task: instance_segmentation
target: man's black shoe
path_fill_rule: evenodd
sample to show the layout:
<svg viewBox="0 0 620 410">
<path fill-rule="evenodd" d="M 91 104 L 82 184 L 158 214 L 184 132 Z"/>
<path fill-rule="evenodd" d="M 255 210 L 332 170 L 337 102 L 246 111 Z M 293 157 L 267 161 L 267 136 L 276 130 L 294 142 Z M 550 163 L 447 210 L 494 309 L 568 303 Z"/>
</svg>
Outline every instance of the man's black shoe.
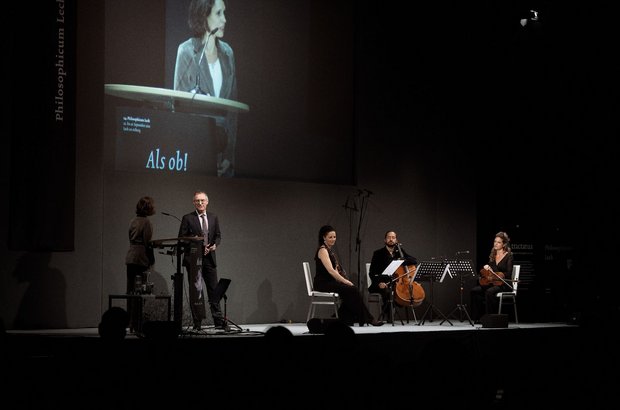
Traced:
<svg viewBox="0 0 620 410">
<path fill-rule="evenodd" d="M 226 321 L 224 319 L 223 321 L 219 321 L 215 322 L 214 326 L 216 329 L 229 330 L 229 327 Z"/>
<path fill-rule="evenodd" d="M 194 321 L 193 328 L 193 330 L 201 330 L 201 321 L 197 320 L 199 321 Z"/>
</svg>

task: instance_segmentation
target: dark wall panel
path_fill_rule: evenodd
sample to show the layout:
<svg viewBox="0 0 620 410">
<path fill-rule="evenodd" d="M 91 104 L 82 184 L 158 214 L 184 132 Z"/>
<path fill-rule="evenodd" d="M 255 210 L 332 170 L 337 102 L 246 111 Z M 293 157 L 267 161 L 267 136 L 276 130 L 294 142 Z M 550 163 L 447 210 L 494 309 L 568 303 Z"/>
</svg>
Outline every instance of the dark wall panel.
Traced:
<svg viewBox="0 0 620 410">
<path fill-rule="evenodd" d="M 11 100 L 11 126 L 10 133 L 11 149 L 10 184 L 9 248 L 13 250 L 44 251 L 68 251 L 74 249 L 75 128 L 76 40 L 76 4 L 73 0 L 57 1 L 48 1 L 33 8 L 28 3 L 12 3 L 13 10 L 11 19 L 27 19 L 30 38 L 37 38 L 37 42 L 27 43 L 21 36 L 13 35 L 11 43 L 11 55 L 12 67 L 15 71 L 10 78 L 21 79 L 9 83 Z"/>
</svg>

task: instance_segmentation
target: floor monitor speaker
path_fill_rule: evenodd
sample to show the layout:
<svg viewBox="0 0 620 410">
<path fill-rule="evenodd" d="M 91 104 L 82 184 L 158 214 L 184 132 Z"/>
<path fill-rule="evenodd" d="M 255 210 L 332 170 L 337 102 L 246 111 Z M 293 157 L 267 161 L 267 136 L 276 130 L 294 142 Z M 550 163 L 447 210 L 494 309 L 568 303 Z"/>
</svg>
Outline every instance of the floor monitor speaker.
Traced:
<svg viewBox="0 0 620 410">
<path fill-rule="evenodd" d="M 311 318 L 307 323 L 308 328 L 310 333 L 315 334 L 325 334 L 327 329 L 331 323 L 339 323 L 339 319 L 333 318 L 328 319 L 326 318 L 323 319 L 319 318 Z"/>
<path fill-rule="evenodd" d="M 155 339 L 159 340 L 170 339 L 175 339 L 180 335 L 180 330 L 177 324 L 173 321 L 148 321 L 143 324 L 142 331 L 145 337 L 149 339 Z"/>
<path fill-rule="evenodd" d="M 508 314 L 486 314 L 481 317 L 482 328 L 508 328 Z"/>
</svg>

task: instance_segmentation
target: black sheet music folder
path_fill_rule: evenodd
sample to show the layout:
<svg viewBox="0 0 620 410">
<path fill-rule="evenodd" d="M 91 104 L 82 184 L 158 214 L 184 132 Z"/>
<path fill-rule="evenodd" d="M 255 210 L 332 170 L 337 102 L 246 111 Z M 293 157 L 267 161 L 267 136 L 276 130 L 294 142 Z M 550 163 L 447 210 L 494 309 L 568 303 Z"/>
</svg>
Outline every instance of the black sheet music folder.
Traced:
<svg viewBox="0 0 620 410">
<path fill-rule="evenodd" d="M 449 275 L 457 275 L 461 274 L 465 276 L 466 275 L 477 276 L 473 268 L 471 260 L 447 260 L 449 268 Z"/>
<path fill-rule="evenodd" d="M 443 282 L 447 273 L 449 272 L 449 266 L 447 261 L 422 261 L 418 266 L 416 272 L 416 277 L 413 279 L 419 282 L 420 281 L 428 281 Z"/>
</svg>

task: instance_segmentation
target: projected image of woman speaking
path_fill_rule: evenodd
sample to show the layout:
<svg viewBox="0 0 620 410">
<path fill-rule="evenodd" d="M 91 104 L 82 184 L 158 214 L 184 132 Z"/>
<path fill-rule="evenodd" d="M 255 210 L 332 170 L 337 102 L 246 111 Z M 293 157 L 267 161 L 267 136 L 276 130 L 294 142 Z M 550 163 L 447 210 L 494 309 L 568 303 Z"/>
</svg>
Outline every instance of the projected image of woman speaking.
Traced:
<svg viewBox="0 0 620 410">
<path fill-rule="evenodd" d="M 225 34 L 226 22 L 225 12 L 226 8 L 224 0 L 192 0 L 189 7 L 188 23 L 192 36 L 178 46 L 174 78 L 174 89 L 234 100 L 237 98 L 237 86 L 234 53 L 230 45 L 222 40 Z M 229 112 L 224 115 L 216 118 L 217 175 L 221 177 L 233 177 L 235 172 L 235 151 L 237 132 L 237 112 Z"/>
</svg>

